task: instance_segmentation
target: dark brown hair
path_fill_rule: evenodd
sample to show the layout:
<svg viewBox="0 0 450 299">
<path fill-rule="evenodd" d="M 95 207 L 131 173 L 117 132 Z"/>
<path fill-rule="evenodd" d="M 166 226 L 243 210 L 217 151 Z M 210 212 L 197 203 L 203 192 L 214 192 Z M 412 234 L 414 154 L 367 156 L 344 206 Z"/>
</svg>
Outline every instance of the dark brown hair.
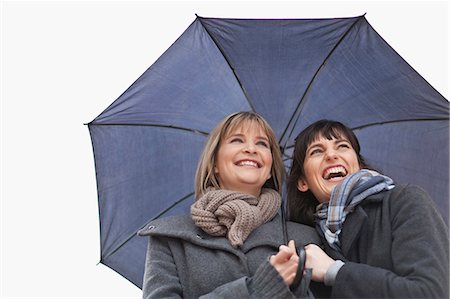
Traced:
<svg viewBox="0 0 450 299">
<path fill-rule="evenodd" d="M 329 120 L 319 120 L 310 125 L 299 134 L 296 139 L 291 170 L 287 182 L 287 201 L 288 219 L 297 222 L 313 226 L 315 209 L 319 203 L 310 190 L 301 193 L 297 187 L 297 183 L 300 178 L 304 178 L 304 161 L 306 156 L 306 152 L 309 145 L 321 137 L 327 138 L 328 140 L 341 138 L 343 137 L 349 141 L 356 153 L 360 168 L 365 168 L 369 167 L 360 153 L 360 147 L 359 142 L 352 130 L 340 122 Z"/>
</svg>

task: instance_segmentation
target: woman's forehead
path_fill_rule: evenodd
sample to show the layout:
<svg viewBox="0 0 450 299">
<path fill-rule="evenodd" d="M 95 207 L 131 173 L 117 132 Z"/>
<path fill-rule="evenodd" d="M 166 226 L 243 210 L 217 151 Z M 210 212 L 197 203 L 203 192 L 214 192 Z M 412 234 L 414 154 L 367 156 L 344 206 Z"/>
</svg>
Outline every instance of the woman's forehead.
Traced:
<svg viewBox="0 0 450 299">
<path fill-rule="evenodd" d="M 259 135 L 267 137 L 267 134 L 265 130 L 262 126 L 261 124 L 254 120 L 242 120 L 242 121 L 230 125 L 224 135 L 224 138 L 234 134 L 246 134 L 253 131 L 258 133 L 256 134 Z"/>
</svg>

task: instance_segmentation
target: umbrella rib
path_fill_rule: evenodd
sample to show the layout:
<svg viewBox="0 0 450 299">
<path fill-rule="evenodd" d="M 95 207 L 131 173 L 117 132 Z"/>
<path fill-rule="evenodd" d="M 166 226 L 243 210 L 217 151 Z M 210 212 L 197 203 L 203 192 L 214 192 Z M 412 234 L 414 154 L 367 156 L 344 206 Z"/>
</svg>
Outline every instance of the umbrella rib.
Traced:
<svg viewBox="0 0 450 299">
<path fill-rule="evenodd" d="M 253 112 L 257 112 L 256 111 L 255 107 L 244 87 L 237 74 L 235 70 L 232 66 L 225 53 L 217 41 L 203 23 L 202 21 L 202 17 L 197 16 L 198 19 L 208 35 L 216 46 L 217 48 L 220 52 L 228 65 L 232 71 L 234 76 L 236 79 L 243 93 Z"/>
<path fill-rule="evenodd" d="M 438 118 L 426 118 L 406 119 L 396 120 L 381 122 L 375 122 L 359 126 L 351 128 L 353 130 L 358 130 L 373 126 L 387 124 L 403 122 L 408 122 L 415 121 L 413 122 L 424 121 L 435 121 L 450 120 L 450 117 L 442 117 Z"/>
<path fill-rule="evenodd" d="M 331 56 L 337 48 L 356 24 L 359 21 L 365 17 L 362 15 L 356 19 L 356 20 L 348 29 L 334 46 L 325 58 L 321 65 L 319 66 L 311 80 L 308 85 L 290 119 L 282 134 L 280 140 L 280 144 L 283 139 L 289 128 L 292 127 L 290 132 L 288 138 L 286 138 L 283 147 L 282 145 L 283 151 L 287 144 L 288 139 L 290 138 L 293 131 L 299 119 L 302 110 L 304 106 L 304 100 L 317 76 L 320 71 Z M 295 122 L 293 121 L 296 115 L 297 115 Z M 291 127 L 292 122 L 294 123 Z"/>
<path fill-rule="evenodd" d="M 366 124 L 359 126 L 349 128 L 353 131 L 364 129 L 372 126 L 388 124 L 404 122 L 408 122 L 415 121 L 413 122 L 426 121 L 441 121 L 445 120 L 446 121 L 450 120 L 450 117 L 443 117 L 439 118 L 424 118 L 408 119 L 396 120 L 380 122 L 375 122 Z M 291 157 L 288 156 L 283 153 L 284 159 L 283 157 L 283 161 L 288 161 Z M 292 144 L 290 145 L 285 147 L 285 149 L 289 149 L 295 146 Z"/>
<path fill-rule="evenodd" d="M 204 135 L 209 135 L 209 133 L 199 130 L 184 127 L 171 125 L 156 124 L 136 123 L 89 123 L 84 125 L 93 126 L 143 126 L 158 127 L 165 128 L 169 128 L 178 130 L 182 130 L 201 134 Z"/>
<path fill-rule="evenodd" d="M 178 200 L 155 216 L 149 220 L 143 225 L 138 229 L 138 231 L 148 225 L 150 222 L 162 216 L 171 209 L 175 206 L 182 202 L 193 195 L 195 193 L 193 192 L 192 192 Z M 131 234 L 106 255 L 102 257 L 102 261 L 103 260 L 115 253 L 118 250 L 131 239 L 136 236 L 137 232 L 137 231 L 136 231 Z"/>
</svg>

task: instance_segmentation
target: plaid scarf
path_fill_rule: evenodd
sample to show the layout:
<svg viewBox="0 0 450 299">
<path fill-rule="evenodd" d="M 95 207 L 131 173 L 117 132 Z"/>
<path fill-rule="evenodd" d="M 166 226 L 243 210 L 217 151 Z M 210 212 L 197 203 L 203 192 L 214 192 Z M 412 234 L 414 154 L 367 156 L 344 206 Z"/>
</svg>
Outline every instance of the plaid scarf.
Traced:
<svg viewBox="0 0 450 299">
<path fill-rule="evenodd" d="M 352 212 L 357 205 L 370 196 L 385 190 L 389 190 L 395 187 L 391 178 L 382 175 L 372 170 L 363 169 L 349 176 L 333 188 L 329 202 L 318 204 L 315 215 L 317 225 L 324 234 L 327 241 L 332 248 L 340 252 L 340 242 L 339 238 L 342 227 L 347 215 Z"/>
</svg>

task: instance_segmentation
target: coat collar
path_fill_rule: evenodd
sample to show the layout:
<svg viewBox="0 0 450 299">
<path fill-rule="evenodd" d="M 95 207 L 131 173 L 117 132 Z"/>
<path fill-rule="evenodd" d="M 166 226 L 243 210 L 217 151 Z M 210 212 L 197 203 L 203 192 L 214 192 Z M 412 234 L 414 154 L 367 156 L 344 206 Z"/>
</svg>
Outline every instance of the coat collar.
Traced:
<svg viewBox="0 0 450 299">
<path fill-rule="evenodd" d="M 277 249 L 284 242 L 282 228 L 281 217 L 277 214 L 272 220 L 260 226 L 251 233 L 240 249 L 233 248 L 228 240 L 224 237 L 216 237 L 208 234 L 195 225 L 190 215 L 176 216 L 158 219 L 151 222 L 138 232 L 138 236 L 158 236 L 176 238 L 202 246 L 217 249 L 232 251 L 238 250 L 245 253 L 253 248 L 260 246 L 272 246 Z"/>
</svg>

